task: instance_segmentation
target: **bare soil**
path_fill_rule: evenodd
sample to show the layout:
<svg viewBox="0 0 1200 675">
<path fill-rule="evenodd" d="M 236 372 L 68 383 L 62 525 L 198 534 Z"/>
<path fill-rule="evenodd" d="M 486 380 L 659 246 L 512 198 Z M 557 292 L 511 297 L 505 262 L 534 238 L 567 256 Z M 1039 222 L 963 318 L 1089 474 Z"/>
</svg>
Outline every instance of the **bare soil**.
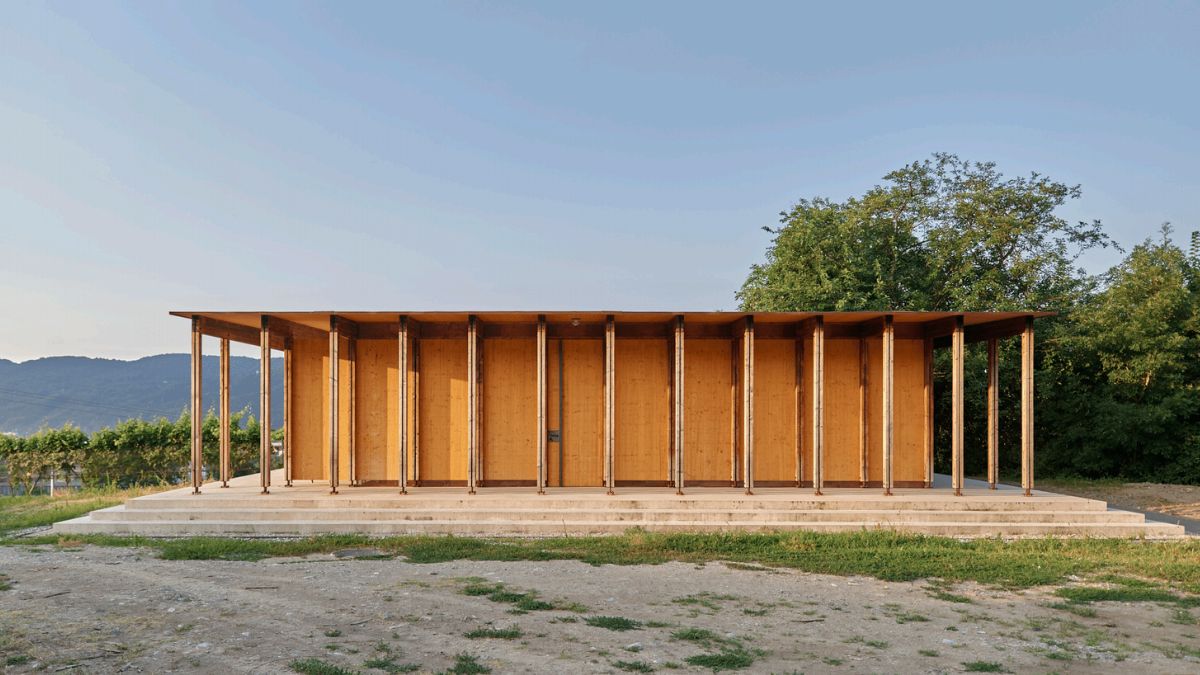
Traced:
<svg viewBox="0 0 1200 675">
<path fill-rule="evenodd" d="M 1092 483 L 1080 481 L 1058 482 L 1049 480 L 1039 481 L 1038 488 L 1059 493 L 1102 500 L 1115 504 L 1150 511 L 1183 517 L 1200 519 L 1200 486 L 1173 484 L 1149 483 L 1120 483 L 1112 484 L 1101 482 Z"/>
<path fill-rule="evenodd" d="M 13 588 L 0 592 L 0 666 L 7 672 L 288 672 L 291 661 L 310 658 L 365 673 L 369 663 L 413 666 L 420 672 L 442 672 L 465 652 L 496 673 L 618 673 L 636 663 L 659 672 L 710 672 L 686 661 L 703 653 L 751 659 L 744 672 L 960 672 L 997 665 L 1010 672 L 1107 672 L 1176 673 L 1200 671 L 1200 632 L 1192 617 L 1200 612 L 1150 603 L 1098 603 L 1072 613 L 1047 588 L 1015 592 L 965 584 L 946 587 L 930 581 L 898 583 L 733 565 L 592 566 L 575 561 L 410 563 L 400 560 L 347 559 L 329 555 L 250 562 L 160 560 L 147 550 L 97 547 L 1 546 L 0 569 Z M 519 610 L 513 601 L 463 593 L 499 583 L 514 592 L 530 592 L 559 608 Z M 587 623 L 596 615 L 633 619 L 639 627 L 622 632 Z M 518 628 L 521 637 L 471 639 L 463 635 L 478 628 Z"/>
</svg>

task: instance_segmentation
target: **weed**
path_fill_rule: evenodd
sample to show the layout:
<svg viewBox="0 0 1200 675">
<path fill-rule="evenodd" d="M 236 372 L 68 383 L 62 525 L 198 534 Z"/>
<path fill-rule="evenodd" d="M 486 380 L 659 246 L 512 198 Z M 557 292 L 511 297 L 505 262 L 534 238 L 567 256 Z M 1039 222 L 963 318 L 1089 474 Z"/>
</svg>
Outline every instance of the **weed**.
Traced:
<svg viewBox="0 0 1200 675">
<path fill-rule="evenodd" d="M 25 654 L 15 654 L 6 657 L 4 662 L 6 666 L 22 665 L 31 661 L 31 657 Z"/>
<path fill-rule="evenodd" d="M 630 672 L 649 673 L 656 671 L 653 665 L 644 661 L 628 661 L 619 660 L 611 662 L 610 665 L 621 670 Z"/>
<path fill-rule="evenodd" d="M 502 639 L 516 639 L 522 637 L 523 633 L 519 627 L 515 626 L 505 628 L 479 628 L 464 634 L 464 637 L 471 639 L 483 639 L 487 638 Z"/>
<path fill-rule="evenodd" d="M 1192 607 L 1200 605 L 1200 598 L 1181 596 L 1161 588 L 1149 586 L 1131 586 L 1127 585 L 1114 588 L 1086 587 L 1070 587 L 1057 589 L 1055 593 L 1069 602 L 1079 604 L 1098 602 L 1158 602 L 1176 604 L 1182 607 Z"/>
<path fill-rule="evenodd" d="M 938 651 L 929 649 L 919 649 L 918 654 L 928 657 L 937 657 L 941 655 Z"/>
<path fill-rule="evenodd" d="M 754 663 L 754 656 L 742 649 L 723 649 L 718 652 L 697 655 L 685 658 L 685 662 L 694 666 L 710 669 L 714 672 L 729 670 L 736 670 L 748 668 Z"/>
<path fill-rule="evenodd" d="M 1060 603 L 1053 603 L 1046 606 L 1050 608 L 1068 612 L 1084 618 L 1095 618 L 1097 614 L 1096 610 L 1087 606 L 1076 604 L 1062 602 Z"/>
<path fill-rule="evenodd" d="M 611 616 L 592 616 L 585 618 L 585 623 L 590 626 L 603 628 L 615 631 L 626 631 L 642 628 L 641 622 L 623 617 Z"/>
<path fill-rule="evenodd" d="M 491 668 L 479 663 L 478 657 L 465 652 L 455 655 L 455 664 L 446 672 L 453 675 L 480 675 L 491 673 Z"/>
<path fill-rule="evenodd" d="M 288 666 L 292 671 L 306 675 L 357 675 L 357 671 L 349 670 L 317 659 L 311 658 L 310 659 L 296 660 L 289 663 Z"/>
<path fill-rule="evenodd" d="M 333 638 L 342 636 L 342 631 L 338 629 L 325 630 L 324 635 L 327 637 Z"/>
<path fill-rule="evenodd" d="M 1183 607 L 1176 607 L 1173 612 L 1171 621 L 1174 623 L 1184 625 L 1193 625 L 1197 624 L 1197 620 L 1195 616 L 1193 616 L 1189 610 Z"/>
<path fill-rule="evenodd" d="M 965 672 L 1010 673 L 1002 664 L 994 662 L 980 661 L 974 661 L 970 662 L 962 662 Z"/>
<path fill-rule="evenodd" d="M 375 670 L 380 670 L 393 675 L 403 673 L 415 672 L 421 669 L 420 664 L 398 664 L 393 657 L 383 658 L 377 657 L 368 660 L 364 662 L 363 667 Z"/>
</svg>

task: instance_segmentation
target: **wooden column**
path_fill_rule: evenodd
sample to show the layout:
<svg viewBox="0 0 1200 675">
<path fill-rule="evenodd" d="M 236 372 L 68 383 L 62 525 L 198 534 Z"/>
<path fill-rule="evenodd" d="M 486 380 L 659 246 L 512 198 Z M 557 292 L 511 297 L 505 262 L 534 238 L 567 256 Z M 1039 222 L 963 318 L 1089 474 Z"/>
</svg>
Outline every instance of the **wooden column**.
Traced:
<svg viewBox="0 0 1200 675">
<path fill-rule="evenodd" d="M 742 434 L 744 485 L 746 494 L 752 494 L 754 483 L 754 356 L 754 318 L 748 315 L 745 320 L 742 342 L 743 369 L 742 380 Z"/>
<path fill-rule="evenodd" d="M 934 469 L 934 385 L 933 381 L 934 369 L 934 347 L 933 338 L 927 336 L 924 340 L 924 355 L 923 359 L 924 373 L 924 389 L 923 393 L 924 413 L 924 488 L 932 488 Z"/>
<path fill-rule="evenodd" d="M 191 419 L 191 465 L 190 470 L 193 489 L 193 494 L 200 494 L 200 488 L 203 477 L 203 434 L 202 423 L 203 419 L 202 402 L 202 336 L 199 317 L 193 316 L 191 330 L 191 389 L 190 393 Z"/>
<path fill-rule="evenodd" d="M 399 318 L 397 338 L 398 342 L 398 448 L 399 452 L 398 463 L 399 470 L 398 481 L 399 490 L 401 494 L 407 494 L 408 456 L 408 429 L 409 395 L 408 391 L 409 335 L 408 317 L 402 314 Z"/>
<path fill-rule="evenodd" d="M 478 390 L 478 361 L 477 357 L 478 335 L 478 323 L 476 315 L 470 315 L 468 319 L 467 346 L 468 371 L 467 375 L 468 393 L 468 494 L 476 494 L 477 471 L 478 435 L 477 431 Z"/>
<path fill-rule="evenodd" d="M 271 336 L 268 317 L 264 315 L 261 319 L 260 329 L 260 485 L 262 494 L 268 494 L 271 481 L 272 446 L 271 437 Z"/>
<path fill-rule="evenodd" d="M 329 441 L 329 475 L 331 494 L 337 494 L 339 485 L 339 360 L 340 334 L 337 316 L 331 316 L 330 321 L 329 344 L 329 400 L 330 404 L 329 413 L 330 432 Z"/>
<path fill-rule="evenodd" d="M 865 337 L 860 337 L 858 341 L 859 351 L 859 433 L 860 469 L 860 487 L 866 487 L 869 480 L 869 433 L 868 414 L 869 410 L 868 391 L 868 372 L 869 368 L 867 343 Z"/>
<path fill-rule="evenodd" d="M 229 338 L 221 338 L 220 343 L 219 372 L 219 457 L 221 488 L 227 488 L 231 476 L 230 435 L 230 344 Z"/>
<path fill-rule="evenodd" d="M 358 485 L 356 454 L 356 412 L 355 408 L 356 396 L 356 355 L 357 347 L 355 334 L 351 333 L 348 337 L 347 345 L 349 368 L 348 379 L 348 414 L 349 432 L 348 436 L 349 482 L 352 487 Z"/>
<path fill-rule="evenodd" d="M 998 363 L 998 339 L 993 337 L 988 339 L 987 344 L 987 467 L 987 478 L 990 489 L 997 490 L 998 472 L 998 388 L 999 384 Z"/>
<path fill-rule="evenodd" d="M 963 316 L 956 316 L 952 336 L 952 484 L 955 496 L 962 496 L 963 478 L 964 411 L 964 331 Z"/>
<path fill-rule="evenodd" d="M 547 330 L 545 315 L 538 315 L 536 336 L 537 386 L 537 441 L 536 445 L 537 457 L 536 465 L 537 469 L 537 482 L 538 494 L 545 494 L 546 480 L 546 469 L 545 462 L 547 450 L 547 438 L 548 434 L 547 423 Z"/>
<path fill-rule="evenodd" d="M 615 321 L 614 315 L 607 315 L 605 325 L 604 410 L 604 427 L 603 436 L 605 472 L 606 493 L 613 496 L 615 483 L 615 461 L 614 457 L 615 443 Z"/>
<path fill-rule="evenodd" d="M 1025 325 L 1021 341 L 1022 360 L 1021 382 L 1021 439 L 1022 461 L 1022 486 L 1026 496 L 1031 496 L 1034 482 L 1034 339 L 1033 316 L 1025 318 Z"/>
<path fill-rule="evenodd" d="M 294 394 L 293 381 L 293 346 L 291 337 L 286 337 L 284 345 L 284 407 L 283 414 L 284 436 L 283 459 L 284 465 L 285 487 L 293 487 L 292 438 L 292 398 Z"/>
<path fill-rule="evenodd" d="M 824 389 L 824 350 L 825 332 L 823 316 L 819 316 L 814 319 L 812 331 L 812 380 L 813 384 L 812 403 L 813 427 L 812 450 L 813 454 L 812 481 L 815 494 L 822 495 L 823 479 L 823 453 L 824 431 L 823 407 Z"/>
<path fill-rule="evenodd" d="M 674 389 L 673 412 L 673 428 L 674 466 L 675 473 L 674 482 L 677 489 L 677 494 L 683 494 L 684 482 L 684 468 L 683 464 L 684 452 L 684 348 L 685 331 L 683 315 L 676 315 L 674 323 L 674 342 L 673 377 Z"/>
<path fill-rule="evenodd" d="M 882 392 L 882 479 L 884 495 L 892 496 L 894 459 L 893 455 L 894 437 L 894 317 L 888 314 L 884 320 L 882 339 L 882 374 L 881 378 Z"/>
</svg>

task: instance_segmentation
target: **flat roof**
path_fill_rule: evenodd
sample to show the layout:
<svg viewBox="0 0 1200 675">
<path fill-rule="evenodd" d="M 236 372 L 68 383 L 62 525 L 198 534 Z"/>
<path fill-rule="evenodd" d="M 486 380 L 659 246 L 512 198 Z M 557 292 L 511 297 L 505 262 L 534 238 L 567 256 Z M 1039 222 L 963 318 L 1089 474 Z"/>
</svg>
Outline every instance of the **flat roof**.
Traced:
<svg viewBox="0 0 1200 675">
<path fill-rule="evenodd" d="M 1055 316 L 1054 311 L 953 312 L 896 311 L 798 312 L 682 311 L 558 310 L 530 311 L 346 311 L 326 310 L 304 311 L 209 311 L 179 310 L 169 312 L 173 316 L 204 319 L 206 326 L 259 330 L 264 315 L 280 323 L 328 333 L 332 317 L 363 325 L 396 324 L 402 315 L 417 323 L 438 324 L 465 323 L 471 315 L 484 324 L 512 324 L 535 323 L 539 315 L 545 316 L 548 323 L 603 323 L 609 315 L 619 324 L 653 324 L 670 322 L 675 316 L 684 316 L 685 325 L 728 325 L 752 316 L 756 325 L 795 324 L 820 316 L 828 326 L 862 325 L 880 321 L 890 314 L 895 324 L 905 327 L 909 333 L 920 329 L 929 337 L 943 337 L 951 332 L 954 317 L 961 316 L 969 339 L 1010 336 L 1020 333 L 1025 319 Z"/>
</svg>

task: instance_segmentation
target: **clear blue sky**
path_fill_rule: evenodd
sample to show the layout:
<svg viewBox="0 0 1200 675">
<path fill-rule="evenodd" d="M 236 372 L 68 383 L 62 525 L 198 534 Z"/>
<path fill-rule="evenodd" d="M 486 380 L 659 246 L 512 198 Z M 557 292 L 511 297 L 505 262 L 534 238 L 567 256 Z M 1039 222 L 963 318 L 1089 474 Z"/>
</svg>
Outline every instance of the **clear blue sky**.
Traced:
<svg viewBox="0 0 1200 675">
<path fill-rule="evenodd" d="M 1009 175 L 1038 171 L 1085 188 L 1066 216 L 1101 220 L 1126 247 L 1172 220 L 1181 238 L 1200 225 L 1200 3 L 836 3 L 554 2 L 508 6 L 474 3 L 1 3 L 0 8 L 0 358 L 20 360 L 59 353 L 125 357 L 187 349 L 186 323 L 166 316 L 167 309 L 490 309 L 513 308 L 729 309 L 749 266 L 760 260 L 779 212 L 806 195 L 841 199 L 867 189 L 889 170 L 939 150 L 997 163 Z M 1109 252 L 1087 258 L 1087 268 L 1100 272 L 1119 258 Z"/>
</svg>

